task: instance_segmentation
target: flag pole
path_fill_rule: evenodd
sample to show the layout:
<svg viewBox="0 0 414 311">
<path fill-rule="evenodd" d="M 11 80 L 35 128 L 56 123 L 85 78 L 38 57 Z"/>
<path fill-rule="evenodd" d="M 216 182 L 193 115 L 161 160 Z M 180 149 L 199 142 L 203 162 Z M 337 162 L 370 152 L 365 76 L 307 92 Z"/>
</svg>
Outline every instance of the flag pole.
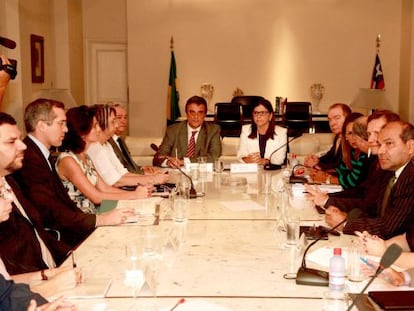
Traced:
<svg viewBox="0 0 414 311">
<path fill-rule="evenodd" d="M 376 51 L 378 55 L 380 51 L 381 36 L 382 35 L 378 34 L 376 40 Z"/>
</svg>

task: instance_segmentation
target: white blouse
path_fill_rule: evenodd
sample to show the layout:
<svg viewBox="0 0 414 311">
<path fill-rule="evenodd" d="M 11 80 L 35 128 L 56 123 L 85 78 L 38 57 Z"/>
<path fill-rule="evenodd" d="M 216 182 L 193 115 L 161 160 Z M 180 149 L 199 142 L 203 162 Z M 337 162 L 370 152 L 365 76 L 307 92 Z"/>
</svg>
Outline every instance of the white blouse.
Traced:
<svg viewBox="0 0 414 311">
<path fill-rule="evenodd" d="M 242 131 L 240 137 L 239 144 L 239 148 L 237 154 L 238 159 L 243 162 L 242 158 L 247 156 L 252 153 L 260 152 L 258 133 L 256 138 L 253 139 L 248 137 L 251 132 L 251 124 L 247 124 L 242 127 Z M 268 139 L 266 143 L 264 158 L 268 159 L 275 150 L 280 147 L 287 143 L 287 129 L 279 126 L 275 126 L 275 134 L 273 139 Z M 281 164 L 284 162 L 286 155 L 286 145 L 278 151 L 273 154 L 271 160 L 270 158 L 272 164 Z"/>
</svg>

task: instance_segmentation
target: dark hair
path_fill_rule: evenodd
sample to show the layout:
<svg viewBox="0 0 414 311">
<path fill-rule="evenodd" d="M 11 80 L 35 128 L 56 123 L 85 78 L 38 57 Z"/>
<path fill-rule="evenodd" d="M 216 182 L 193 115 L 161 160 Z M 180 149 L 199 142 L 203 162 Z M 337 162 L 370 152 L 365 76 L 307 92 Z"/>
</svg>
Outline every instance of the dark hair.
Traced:
<svg viewBox="0 0 414 311">
<path fill-rule="evenodd" d="M 41 121 L 45 121 L 49 125 L 51 125 L 54 119 L 57 117 L 53 110 L 54 107 L 57 108 L 65 109 L 64 105 L 62 102 L 54 100 L 42 98 L 40 98 L 33 101 L 26 106 L 24 116 L 24 121 L 27 134 L 28 133 L 34 132 L 38 122 Z"/>
<path fill-rule="evenodd" d="M 395 123 L 400 125 L 401 127 L 401 131 L 400 136 L 401 140 L 405 143 L 407 143 L 408 140 L 414 140 L 414 127 L 412 124 L 405 121 L 394 121 L 387 124 L 387 125 L 391 123 Z"/>
<path fill-rule="evenodd" d="M 61 150 L 66 151 L 71 151 L 76 154 L 84 151 L 85 146 L 86 144 L 82 136 L 87 135 L 91 130 L 93 125 L 94 111 L 92 108 L 85 105 L 81 106 L 72 108 L 68 110 L 66 114 L 67 118 L 67 124 L 68 130 L 62 143 Z"/>
<path fill-rule="evenodd" d="M 10 115 L 4 112 L 0 112 L 0 126 L 4 124 L 15 125 L 16 125 L 16 120 Z"/>
<path fill-rule="evenodd" d="M 273 116 L 274 116 L 274 111 L 271 103 L 266 99 L 262 98 L 263 99 L 260 99 L 256 102 L 252 104 L 252 115 L 251 132 L 248 137 L 253 139 L 257 138 L 257 126 L 255 122 L 253 120 L 253 113 L 254 109 L 260 105 L 261 105 Z M 273 117 L 270 120 L 268 128 L 265 134 L 266 140 L 268 139 L 272 139 L 274 138 L 275 130 L 275 118 Z"/>
<path fill-rule="evenodd" d="M 348 168 L 350 170 L 352 170 L 351 155 L 352 157 L 352 148 L 349 143 L 346 139 L 346 128 L 349 123 L 353 122 L 359 118 L 363 116 L 361 113 L 356 112 L 352 112 L 345 118 L 344 123 L 342 129 L 341 147 L 342 151 L 342 158 L 345 164 Z"/>
<path fill-rule="evenodd" d="M 111 113 L 115 114 L 116 116 L 116 112 L 115 108 L 107 104 L 103 105 L 102 104 L 98 104 L 91 107 L 94 110 L 94 114 L 97 120 L 98 124 L 103 131 L 107 129 L 109 124 L 109 118 Z"/>
<path fill-rule="evenodd" d="M 190 104 L 203 105 L 205 109 L 206 114 L 207 112 L 207 104 L 206 100 L 202 97 L 198 96 L 191 96 L 187 101 L 185 106 L 185 110 L 187 113 L 187 109 Z"/>
<path fill-rule="evenodd" d="M 352 128 L 353 134 L 354 134 L 366 141 L 368 140 L 367 123 L 367 117 L 363 116 L 355 120 L 353 126 L 353 130 Z"/>
<path fill-rule="evenodd" d="M 387 121 L 385 122 L 388 123 L 394 121 L 398 121 L 400 120 L 400 116 L 396 113 L 389 110 L 375 110 L 372 114 L 368 116 L 368 118 L 367 122 L 369 123 L 370 121 L 378 119 L 383 118 Z"/>
<path fill-rule="evenodd" d="M 334 103 L 329 107 L 328 111 L 335 108 L 341 108 L 343 112 L 343 115 L 346 117 L 352 113 L 352 112 L 351 108 L 347 105 L 343 103 Z"/>
</svg>

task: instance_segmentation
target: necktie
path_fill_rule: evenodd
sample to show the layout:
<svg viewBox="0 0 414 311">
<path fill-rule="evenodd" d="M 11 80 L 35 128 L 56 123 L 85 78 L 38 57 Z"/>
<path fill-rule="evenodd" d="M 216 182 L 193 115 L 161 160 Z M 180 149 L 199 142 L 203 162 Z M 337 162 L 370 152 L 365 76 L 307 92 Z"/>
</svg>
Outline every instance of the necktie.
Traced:
<svg viewBox="0 0 414 311">
<path fill-rule="evenodd" d="M 385 190 L 382 204 L 381 209 L 381 211 L 380 216 L 382 217 L 384 215 L 386 207 L 388 204 L 389 198 L 392 188 L 394 185 L 396 179 L 395 174 L 389 181 Z"/>
<path fill-rule="evenodd" d="M 120 137 L 118 137 L 117 140 L 117 142 L 124 157 L 132 168 L 136 170 L 138 170 L 139 169 L 136 164 L 131 157 L 127 147 L 122 138 Z"/>
<path fill-rule="evenodd" d="M 192 131 L 192 134 L 190 139 L 189 142 L 187 150 L 186 157 L 190 158 L 194 156 L 195 148 L 195 133 L 196 135 L 197 131 Z"/>
</svg>

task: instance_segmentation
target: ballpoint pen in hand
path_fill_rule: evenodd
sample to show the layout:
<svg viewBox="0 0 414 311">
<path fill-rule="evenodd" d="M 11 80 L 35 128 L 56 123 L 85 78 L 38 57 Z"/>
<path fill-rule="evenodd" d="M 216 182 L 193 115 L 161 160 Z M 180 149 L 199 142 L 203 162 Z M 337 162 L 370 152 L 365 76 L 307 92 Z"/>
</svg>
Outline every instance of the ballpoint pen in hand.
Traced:
<svg viewBox="0 0 414 311">
<path fill-rule="evenodd" d="M 74 257 L 74 252 L 73 251 L 71 252 L 72 264 L 73 268 L 76 268 L 77 267 Z"/>
</svg>

